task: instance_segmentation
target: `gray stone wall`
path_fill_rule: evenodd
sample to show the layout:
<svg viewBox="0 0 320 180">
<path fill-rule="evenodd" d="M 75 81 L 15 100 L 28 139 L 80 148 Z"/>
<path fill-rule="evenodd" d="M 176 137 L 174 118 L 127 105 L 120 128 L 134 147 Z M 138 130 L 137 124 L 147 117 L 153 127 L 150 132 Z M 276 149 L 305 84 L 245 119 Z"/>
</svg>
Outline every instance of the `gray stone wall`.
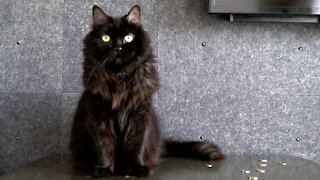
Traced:
<svg viewBox="0 0 320 180">
<path fill-rule="evenodd" d="M 201 140 L 200 137 L 217 143 L 226 154 L 257 154 L 261 155 L 280 154 L 292 155 L 320 162 L 320 57 L 320 24 L 268 23 L 232 23 L 207 13 L 208 4 L 206 0 L 132 0 L 76 1 L 54 0 L 1 0 L 0 5 L 0 81 L 0 174 L 6 172 L 42 157 L 69 153 L 68 142 L 73 113 L 83 88 L 81 84 L 82 62 L 82 39 L 89 30 L 91 22 L 91 7 L 95 4 L 100 5 L 108 14 L 118 16 L 126 14 L 135 3 L 141 6 L 144 26 L 151 36 L 161 79 L 161 89 L 154 97 L 154 105 L 159 116 L 163 137 L 184 140 Z"/>
</svg>

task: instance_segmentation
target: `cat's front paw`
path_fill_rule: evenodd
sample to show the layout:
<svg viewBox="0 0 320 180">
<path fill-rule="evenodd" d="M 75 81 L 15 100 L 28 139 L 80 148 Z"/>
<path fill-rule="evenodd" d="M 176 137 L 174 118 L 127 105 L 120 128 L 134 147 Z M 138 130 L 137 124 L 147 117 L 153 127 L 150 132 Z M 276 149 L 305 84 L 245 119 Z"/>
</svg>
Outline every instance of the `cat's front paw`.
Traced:
<svg viewBox="0 0 320 180">
<path fill-rule="evenodd" d="M 112 173 L 111 173 L 109 168 L 95 167 L 93 171 L 92 175 L 94 178 L 98 178 L 107 177 L 111 176 Z"/>
<path fill-rule="evenodd" d="M 133 170 L 131 174 L 133 176 L 142 177 L 146 177 L 150 175 L 150 170 L 148 166 L 145 166 L 139 165 L 137 166 L 133 169 Z"/>
</svg>

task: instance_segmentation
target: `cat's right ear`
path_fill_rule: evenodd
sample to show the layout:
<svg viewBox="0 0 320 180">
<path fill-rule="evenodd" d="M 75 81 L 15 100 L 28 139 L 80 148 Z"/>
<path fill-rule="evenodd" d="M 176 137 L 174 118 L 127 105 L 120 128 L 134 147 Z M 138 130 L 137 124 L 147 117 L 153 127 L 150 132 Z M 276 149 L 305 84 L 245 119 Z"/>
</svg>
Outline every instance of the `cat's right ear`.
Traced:
<svg viewBox="0 0 320 180">
<path fill-rule="evenodd" d="M 92 9 L 93 13 L 93 24 L 96 25 L 102 24 L 107 22 L 107 21 L 109 17 L 96 5 L 94 5 Z"/>
</svg>

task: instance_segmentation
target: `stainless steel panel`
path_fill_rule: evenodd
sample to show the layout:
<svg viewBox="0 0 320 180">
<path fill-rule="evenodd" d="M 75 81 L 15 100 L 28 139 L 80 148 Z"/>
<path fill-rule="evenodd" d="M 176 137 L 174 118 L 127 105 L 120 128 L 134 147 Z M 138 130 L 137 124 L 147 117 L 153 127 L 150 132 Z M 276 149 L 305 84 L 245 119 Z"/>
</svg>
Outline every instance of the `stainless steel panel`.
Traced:
<svg viewBox="0 0 320 180">
<path fill-rule="evenodd" d="M 209 11 L 211 13 L 235 13 L 258 14 L 302 14 L 306 15 L 310 14 L 315 15 L 320 15 L 320 0 L 210 0 Z"/>
<path fill-rule="evenodd" d="M 238 14 L 230 14 L 230 21 L 235 22 L 285 22 L 304 23 L 317 23 L 319 22 L 319 18 L 317 16 L 311 15 L 305 15 L 301 16 L 297 15 L 284 15 L 286 16 L 280 15 L 256 15 Z"/>
</svg>

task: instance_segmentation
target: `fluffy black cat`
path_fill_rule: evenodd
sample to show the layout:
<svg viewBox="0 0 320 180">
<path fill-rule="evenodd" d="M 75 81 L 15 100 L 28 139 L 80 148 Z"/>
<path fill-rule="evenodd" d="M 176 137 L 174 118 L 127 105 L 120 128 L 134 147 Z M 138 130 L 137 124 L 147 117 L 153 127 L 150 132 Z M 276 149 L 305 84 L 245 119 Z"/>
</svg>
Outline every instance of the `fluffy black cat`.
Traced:
<svg viewBox="0 0 320 180">
<path fill-rule="evenodd" d="M 92 29 L 84 39 L 83 83 L 85 90 L 78 104 L 74 119 L 70 146 L 74 161 L 74 167 L 86 170 L 96 177 L 102 177 L 114 175 L 148 176 L 158 164 L 161 155 L 197 158 L 207 160 L 220 159 L 224 157 L 216 145 L 208 142 L 173 142 L 161 140 L 156 116 L 152 106 L 152 96 L 159 87 L 159 80 L 155 65 L 155 61 L 150 44 L 150 38 L 141 25 L 141 16 L 139 6 L 134 6 L 127 15 L 120 18 L 113 18 L 107 15 L 98 7 L 93 6 L 93 22 Z"/>
</svg>

